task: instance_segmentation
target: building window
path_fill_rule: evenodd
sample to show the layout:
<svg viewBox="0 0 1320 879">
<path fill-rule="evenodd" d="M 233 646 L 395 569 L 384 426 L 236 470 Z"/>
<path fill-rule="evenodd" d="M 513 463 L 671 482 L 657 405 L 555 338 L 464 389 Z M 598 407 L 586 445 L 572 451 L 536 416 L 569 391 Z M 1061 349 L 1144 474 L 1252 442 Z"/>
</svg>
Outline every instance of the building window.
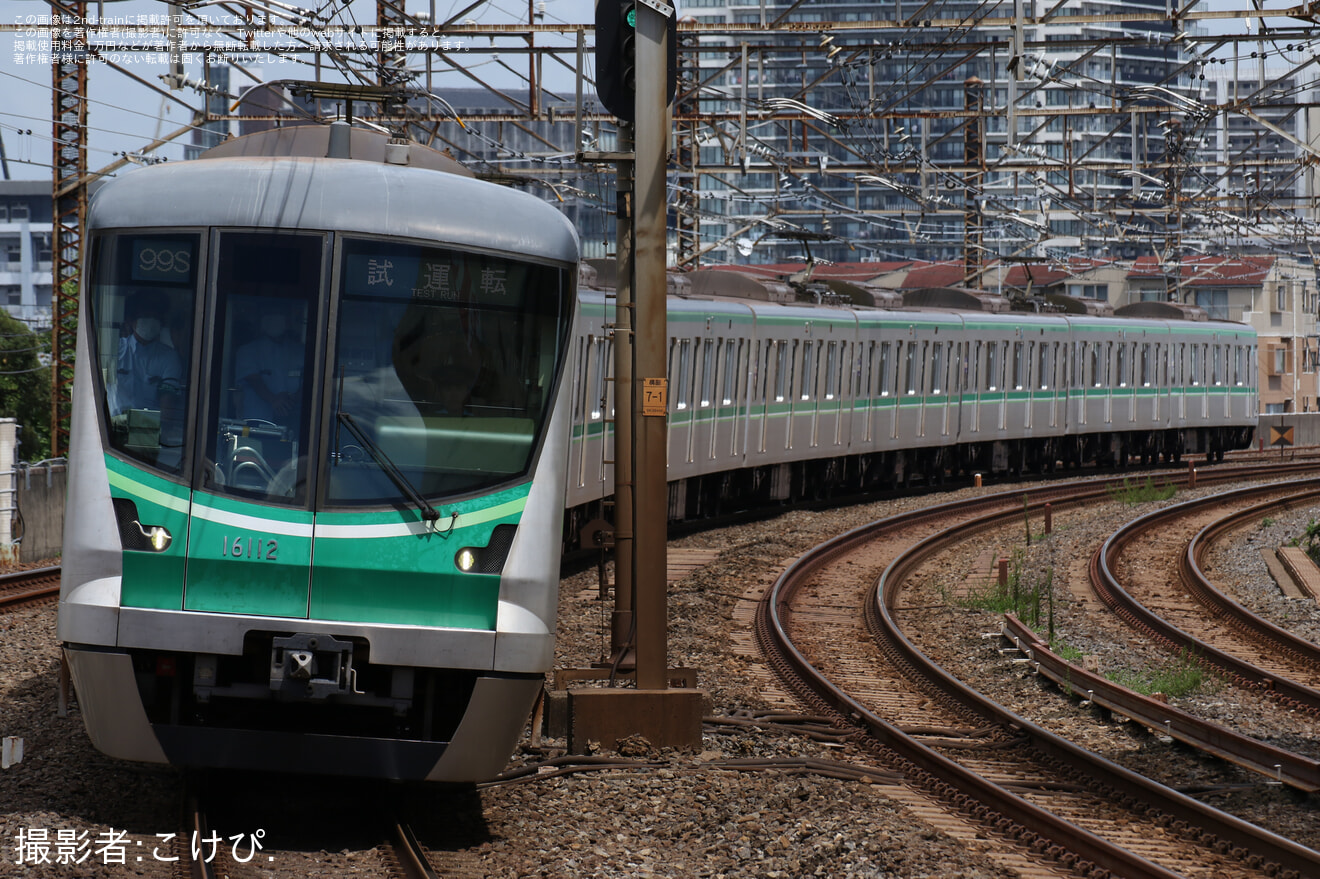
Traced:
<svg viewBox="0 0 1320 879">
<path fill-rule="evenodd" d="M 11 221 L 25 221 L 30 218 L 29 207 L 26 203 L 15 203 L 9 206 L 9 217 Z"/>
<path fill-rule="evenodd" d="M 1198 290 L 1195 295 L 1196 305 L 1202 308 L 1212 320 L 1229 320 L 1228 291 L 1223 289 L 1214 289 L 1212 290 Z"/>
<path fill-rule="evenodd" d="M 1067 288 L 1069 296 L 1075 298 L 1083 298 L 1101 300 L 1108 300 L 1108 284 L 1069 284 Z"/>
</svg>

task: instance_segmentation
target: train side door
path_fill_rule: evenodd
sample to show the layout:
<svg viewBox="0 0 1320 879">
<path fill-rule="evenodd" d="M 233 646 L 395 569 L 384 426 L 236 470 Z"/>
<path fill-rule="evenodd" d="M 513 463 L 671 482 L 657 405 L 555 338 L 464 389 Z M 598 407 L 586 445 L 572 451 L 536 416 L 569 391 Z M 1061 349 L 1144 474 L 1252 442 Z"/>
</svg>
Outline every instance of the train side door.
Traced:
<svg viewBox="0 0 1320 879">
<path fill-rule="evenodd" d="M 200 461 L 188 541 L 184 608 L 188 610 L 286 617 L 308 616 L 313 523 L 309 495 L 308 460 L 313 443 L 312 419 L 319 316 L 326 252 L 324 235 L 257 232 L 220 233 L 215 264 L 214 314 L 209 349 L 208 386 L 201 391 L 204 407 L 198 439 Z"/>
</svg>

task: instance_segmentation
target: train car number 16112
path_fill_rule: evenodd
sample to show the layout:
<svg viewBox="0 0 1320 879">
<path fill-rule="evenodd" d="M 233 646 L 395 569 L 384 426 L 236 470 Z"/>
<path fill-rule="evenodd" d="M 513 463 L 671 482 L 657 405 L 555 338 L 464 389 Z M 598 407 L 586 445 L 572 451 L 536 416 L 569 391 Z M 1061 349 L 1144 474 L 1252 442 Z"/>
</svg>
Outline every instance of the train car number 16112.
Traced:
<svg viewBox="0 0 1320 879">
<path fill-rule="evenodd" d="M 277 539 L 264 539 L 260 537 L 235 537 L 231 539 L 227 535 L 222 538 L 222 555 L 227 557 L 240 558 L 251 558 L 270 561 L 277 560 L 278 544 Z"/>
</svg>

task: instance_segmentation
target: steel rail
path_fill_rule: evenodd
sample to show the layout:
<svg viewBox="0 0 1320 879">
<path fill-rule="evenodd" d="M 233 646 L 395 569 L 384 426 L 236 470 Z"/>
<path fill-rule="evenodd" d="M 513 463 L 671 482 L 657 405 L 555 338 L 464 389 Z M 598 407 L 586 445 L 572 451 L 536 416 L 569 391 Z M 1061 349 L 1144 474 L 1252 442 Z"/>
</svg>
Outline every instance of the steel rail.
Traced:
<svg viewBox="0 0 1320 879">
<path fill-rule="evenodd" d="M 900 649 L 914 667 L 982 714 L 1026 737 L 1034 748 L 1103 782 L 1117 793 L 1154 807 L 1177 820 L 1203 828 L 1234 847 L 1268 860 L 1301 876 L 1320 875 L 1320 853 L 1221 811 L 1120 766 L 1018 716 L 949 675 L 944 669 L 928 659 L 901 631 L 889 611 L 905 576 L 932 552 L 958 539 L 956 532 L 947 531 L 930 537 L 895 560 L 878 580 L 876 601 L 867 609 L 876 613 L 876 622 L 888 643 Z M 1019 509 L 993 516 L 994 522 L 983 520 L 971 524 L 976 529 L 1016 520 L 1022 513 Z M 1084 504 L 1089 498 L 1079 495 L 1070 505 Z M 966 525 L 954 531 L 966 531 Z"/>
<path fill-rule="evenodd" d="M 178 863 L 186 864 L 186 875 L 191 879 L 217 879 L 218 874 L 215 865 L 210 858 L 202 857 L 202 844 L 208 837 L 208 827 L 204 810 L 194 795 L 188 794 L 185 821 L 190 836 L 179 847 L 182 853 Z"/>
<path fill-rule="evenodd" d="M 1286 705 L 1320 715 L 1320 691 L 1266 671 L 1231 654 L 1203 642 L 1160 617 L 1139 602 L 1121 586 L 1112 568 L 1124 547 L 1162 519 L 1176 517 L 1191 509 L 1228 498 L 1243 498 L 1280 489 L 1281 483 L 1231 492 L 1208 499 L 1185 502 L 1139 517 L 1109 537 L 1092 557 L 1090 568 L 1093 591 L 1117 615 L 1131 626 L 1175 651 L 1186 651 L 1198 661 L 1214 668 L 1239 686 L 1269 695 Z"/>
<path fill-rule="evenodd" d="M 419 841 L 409 825 L 402 823 L 396 823 L 394 830 L 393 850 L 402 873 L 407 879 L 439 879 L 439 875 L 431 865 L 427 856 Z"/>
<path fill-rule="evenodd" d="M 904 521 L 919 521 L 967 511 L 967 503 L 949 503 L 930 508 L 914 516 L 891 517 L 850 531 L 807 552 L 783 572 L 758 606 L 758 637 L 782 676 L 790 672 L 805 688 L 814 701 L 843 716 L 915 768 L 907 773 L 914 781 L 1004 835 L 1062 858 L 1064 846 L 1078 858 L 1100 868 L 1133 879 L 1172 877 L 1173 873 L 1080 828 L 1048 812 L 963 767 L 895 727 L 837 687 L 804 656 L 788 635 L 785 620 L 794 593 L 818 568 L 857 545 Z M 1000 513 L 987 516 L 1019 515 L 1016 491 L 1011 497 L 1001 494 L 972 504 L 977 509 L 999 506 Z M 944 689 L 971 691 L 944 674 Z M 1088 873 L 1087 864 L 1074 863 Z"/>
<path fill-rule="evenodd" d="M 1006 614 L 1000 633 L 1029 661 L 1034 672 L 1051 680 L 1069 695 L 1081 695 L 1085 701 L 1122 715 L 1198 749 L 1303 792 L 1320 791 L 1320 761 L 1251 738 L 1155 699 L 1140 694 L 1069 662 L 1053 652 L 1038 635 L 1013 614 Z"/>
<path fill-rule="evenodd" d="M 58 565 L 45 567 L 0 574 L 0 610 L 11 610 L 29 604 L 40 602 L 59 596 L 59 578 L 61 569 Z M 29 586 L 30 583 L 38 584 Z"/>
<path fill-rule="evenodd" d="M 1167 870 L 1051 814 L 1006 789 L 972 773 L 893 726 L 836 687 L 792 645 L 784 622 L 794 590 L 826 562 L 906 518 L 894 517 L 851 531 L 804 555 L 781 575 L 761 603 L 757 618 L 764 618 L 759 637 L 782 652 L 776 664 L 797 674 L 815 701 L 851 720 L 934 781 L 928 785 L 963 810 L 991 823 L 1001 833 L 1023 840 L 1037 850 L 1080 866 L 1082 861 L 1119 875 L 1135 877 L 1173 875 Z M 1203 828 L 1248 859 L 1266 860 L 1299 876 L 1320 872 L 1320 854 L 1171 790 L 1081 748 L 999 706 L 947 674 L 902 634 L 889 611 L 903 576 L 927 554 L 957 538 L 947 529 L 916 545 L 889 566 L 877 582 L 874 600 L 867 604 L 868 617 L 885 639 L 885 649 L 899 653 L 899 666 L 908 665 L 955 700 L 1026 739 L 1036 751 L 1077 767 L 1119 797 L 1154 806 L 1175 821 Z M 996 495 L 1001 509 L 956 529 L 992 527 L 1022 515 L 1019 492 Z M 1104 482 L 1073 483 L 1039 495 L 1059 493 L 1061 505 L 1083 504 L 1104 490 Z M 966 503 L 952 503 L 925 510 L 919 518 L 967 512 Z M 1040 496 L 1029 508 L 1039 510 L 1046 501 Z"/>
<path fill-rule="evenodd" d="M 1295 495 L 1251 507 L 1226 517 L 1205 527 L 1192 538 L 1180 560 L 1180 574 L 1186 587 L 1215 617 L 1248 637 L 1303 665 L 1309 665 L 1320 671 L 1320 646 L 1296 635 L 1253 613 L 1215 587 L 1202 570 L 1202 559 L 1216 540 L 1226 533 L 1267 512 L 1288 508 L 1320 498 L 1320 487 L 1301 491 Z"/>
</svg>

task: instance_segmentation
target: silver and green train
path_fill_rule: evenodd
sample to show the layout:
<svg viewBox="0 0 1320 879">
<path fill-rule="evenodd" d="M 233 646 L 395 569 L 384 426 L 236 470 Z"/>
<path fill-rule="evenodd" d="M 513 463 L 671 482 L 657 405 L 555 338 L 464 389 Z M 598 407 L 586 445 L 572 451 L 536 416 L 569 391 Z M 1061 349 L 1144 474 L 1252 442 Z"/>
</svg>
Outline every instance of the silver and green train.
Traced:
<svg viewBox="0 0 1320 879">
<path fill-rule="evenodd" d="M 798 302 L 785 284 L 734 271 L 700 270 L 681 276 L 688 292 L 669 297 L 667 464 L 670 521 L 689 520 L 756 505 L 782 503 L 910 483 L 936 484 L 951 474 L 1009 474 L 1085 465 L 1124 467 L 1130 462 L 1177 464 L 1185 455 L 1220 461 L 1226 451 L 1249 447 L 1258 416 L 1258 337 L 1246 324 L 1209 320 L 1201 310 L 1147 303 L 1108 315 L 983 312 L 959 292 L 956 307 L 827 305 Z M 573 352 L 572 424 L 568 499 L 571 523 L 584 525 L 597 515 L 593 502 L 613 492 L 612 304 L 607 285 L 585 283 Z"/>
<path fill-rule="evenodd" d="M 552 664 L 568 437 L 565 369 L 576 309 L 578 237 L 560 213 L 532 196 L 480 181 L 440 154 L 361 131 L 307 127 L 233 140 L 197 161 L 140 169 L 102 187 L 90 206 L 70 445 L 71 486 L 66 523 L 58 630 L 91 741 L 109 756 L 150 762 L 452 781 L 488 778 L 503 769 Z"/>
</svg>

